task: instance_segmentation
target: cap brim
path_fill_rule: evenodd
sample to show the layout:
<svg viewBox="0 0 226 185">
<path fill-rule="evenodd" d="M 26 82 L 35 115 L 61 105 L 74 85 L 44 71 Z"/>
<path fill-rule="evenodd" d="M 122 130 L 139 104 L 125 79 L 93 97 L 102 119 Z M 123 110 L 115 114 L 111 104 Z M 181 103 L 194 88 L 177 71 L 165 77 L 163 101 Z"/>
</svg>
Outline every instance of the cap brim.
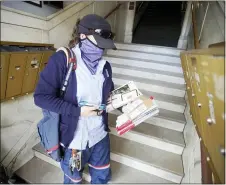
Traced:
<svg viewBox="0 0 226 185">
<path fill-rule="evenodd" d="M 105 39 L 98 35 L 93 35 L 97 43 L 97 46 L 101 48 L 108 49 L 115 49 L 116 50 L 117 49 L 115 45 L 113 40 L 109 39 Z"/>
</svg>

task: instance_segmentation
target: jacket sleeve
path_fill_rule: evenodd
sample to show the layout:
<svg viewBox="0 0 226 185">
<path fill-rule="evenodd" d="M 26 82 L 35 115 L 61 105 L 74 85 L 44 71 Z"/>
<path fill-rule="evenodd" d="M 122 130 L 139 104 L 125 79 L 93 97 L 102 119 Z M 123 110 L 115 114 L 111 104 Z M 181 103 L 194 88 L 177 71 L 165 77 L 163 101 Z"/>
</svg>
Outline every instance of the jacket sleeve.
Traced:
<svg viewBox="0 0 226 185">
<path fill-rule="evenodd" d="M 111 92 L 115 89 L 113 80 L 112 80 L 112 76 L 113 72 L 112 73 L 112 68 L 109 62 L 108 63 L 110 72 L 110 76 L 112 81 L 111 91 Z M 118 110 L 122 113 L 123 113 L 122 108 L 123 107 L 120 107 L 116 110 Z"/>
<path fill-rule="evenodd" d="M 40 78 L 36 87 L 36 89 L 34 95 L 34 101 L 37 106 L 43 109 L 45 109 L 62 115 L 69 116 L 80 116 L 80 111 L 81 111 L 80 107 L 79 107 L 72 103 L 66 101 L 58 97 L 59 93 L 59 92 L 67 71 L 66 61 L 66 57 L 62 50 L 61 52 L 57 52 L 51 56 L 46 66 L 42 72 L 40 74 Z"/>
</svg>

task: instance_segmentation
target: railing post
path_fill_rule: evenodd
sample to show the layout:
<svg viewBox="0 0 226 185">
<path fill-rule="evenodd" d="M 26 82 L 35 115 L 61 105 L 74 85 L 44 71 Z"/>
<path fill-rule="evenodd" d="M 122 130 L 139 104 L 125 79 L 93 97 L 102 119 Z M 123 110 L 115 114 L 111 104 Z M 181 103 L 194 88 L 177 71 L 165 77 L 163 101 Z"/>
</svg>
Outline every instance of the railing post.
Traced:
<svg viewBox="0 0 226 185">
<path fill-rule="evenodd" d="M 196 8 L 197 2 L 192 2 L 192 9 L 191 7 L 192 13 L 192 22 L 193 30 L 194 44 L 195 49 L 198 49 L 199 47 L 198 35 L 196 34 L 198 34 L 197 29 L 196 14 Z"/>
</svg>

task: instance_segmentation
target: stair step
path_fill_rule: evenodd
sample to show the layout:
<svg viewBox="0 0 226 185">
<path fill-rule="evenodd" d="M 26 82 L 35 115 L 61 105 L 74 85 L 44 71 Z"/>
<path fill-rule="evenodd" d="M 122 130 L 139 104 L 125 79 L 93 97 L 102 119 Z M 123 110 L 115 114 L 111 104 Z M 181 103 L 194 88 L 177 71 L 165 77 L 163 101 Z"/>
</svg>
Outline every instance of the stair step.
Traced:
<svg viewBox="0 0 226 185">
<path fill-rule="evenodd" d="M 135 51 L 146 52 L 155 53 L 174 56 L 179 56 L 181 51 L 184 51 L 176 48 L 166 47 L 156 46 L 140 44 L 128 44 L 120 43 L 116 43 L 116 45 L 117 49 L 122 50 L 128 50 Z"/>
<path fill-rule="evenodd" d="M 141 144 L 130 140 L 118 137 L 119 136 L 110 135 L 111 147 L 111 161 L 121 163 L 121 165 L 129 166 L 135 170 L 147 173 L 164 179 L 178 184 L 181 180 L 183 172 L 182 160 L 180 155 L 175 154 L 150 147 Z M 49 158 L 40 144 L 39 144 L 32 148 L 36 151 L 35 153 L 36 157 L 37 157 L 58 167 L 60 167 L 59 163 Z M 88 174 L 84 174 L 84 178 L 86 181 L 90 181 Z M 119 174 L 122 176 L 123 178 L 123 174 Z"/>
<path fill-rule="evenodd" d="M 140 171 L 128 166 L 115 161 L 113 161 L 111 160 L 112 180 L 108 183 L 172 183 L 172 182 L 158 177 L 145 172 Z M 58 166 L 58 170 L 62 173 L 60 167 L 59 163 L 58 163 L 52 159 L 48 156 L 46 154 L 40 144 L 39 144 L 34 147 L 35 152 L 35 156 L 36 155 L 42 159 L 43 163 L 49 163 L 49 165 L 54 166 L 56 169 Z M 83 177 L 85 181 L 90 182 L 90 178 L 88 170 L 88 167 L 86 166 L 84 171 L 83 173 Z M 62 179 L 57 183 L 62 182 L 63 179 Z M 133 174 L 132 176 L 130 175 Z"/>
<path fill-rule="evenodd" d="M 156 102 L 159 107 L 159 108 L 163 109 L 177 112 L 182 113 L 184 113 L 185 108 L 185 104 L 180 104 L 176 102 L 171 102 L 166 99 L 168 97 L 164 97 L 164 99 L 161 99 L 161 96 L 159 100 L 159 97 L 156 97 L 154 96 L 155 94 L 151 92 L 146 93 L 142 90 L 141 92 L 148 97 L 153 96 L 155 98 Z M 133 79 L 129 79 L 126 81 L 135 80 Z"/>
<path fill-rule="evenodd" d="M 169 77 L 167 81 L 163 81 L 163 79 L 158 79 L 159 77 L 154 78 L 154 77 L 152 79 L 152 75 L 153 76 L 158 76 L 154 74 L 150 75 L 150 78 L 144 78 L 141 74 L 140 76 L 139 71 L 137 71 L 137 75 L 128 74 L 129 70 L 125 70 L 125 71 L 124 73 L 119 73 L 120 70 L 117 71 L 113 71 L 113 78 L 129 80 L 130 81 L 136 81 L 148 84 L 155 85 L 163 87 L 176 89 L 180 90 L 184 90 L 185 92 L 185 87 L 184 83 L 182 84 L 170 82 L 166 82 L 171 80 L 170 77 Z M 124 70 L 123 70 L 120 71 L 124 71 Z M 114 68 L 112 69 L 114 70 Z"/>
<path fill-rule="evenodd" d="M 169 111 L 162 109 L 160 109 L 159 115 L 156 116 L 148 119 L 145 122 L 150 124 L 165 128 L 166 128 L 177 131 L 182 132 L 185 126 L 186 121 L 185 120 L 184 114 L 178 113 L 172 112 L 174 111 Z M 115 110 L 110 113 L 116 115 L 121 115 L 121 112 L 117 110 Z"/>
<path fill-rule="evenodd" d="M 114 58 L 114 63 L 118 64 L 122 64 L 124 65 L 142 67 L 146 67 L 151 69 L 160 68 L 160 70 L 164 71 L 168 71 L 168 69 L 161 68 L 159 67 L 163 65 L 167 67 L 168 67 L 172 66 L 173 68 L 169 68 L 169 71 L 174 70 L 176 71 L 174 72 L 177 73 L 183 74 L 182 68 L 180 63 L 171 63 L 164 61 L 157 61 L 150 59 L 142 59 L 144 58 L 139 59 L 133 58 L 126 56 L 121 56 L 106 54 L 108 55 L 104 55 L 103 59 L 108 59 L 110 63 L 109 57 L 110 59 Z M 133 62 L 131 64 L 127 62 L 129 61 Z M 137 65 L 139 62 L 140 64 L 137 66 Z M 120 63 L 118 62 L 119 60 L 120 62 Z M 174 68 L 175 66 L 177 68 Z M 179 72 L 180 70 L 182 71 L 180 72 Z M 179 69 L 179 71 L 177 70 Z"/>
<path fill-rule="evenodd" d="M 138 78 L 142 80 L 147 81 L 150 83 L 156 83 L 156 82 L 166 86 L 171 86 L 174 88 L 181 89 L 185 89 L 185 82 L 183 77 L 177 77 L 163 74 L 155 73 L 154 73 L 150 71 L 148 72 L 140 71 L 137 69 L 132 69 L 116 67 L 112 66 L 112 70 L 114 75 L 118 75 L 119 76 L 121 75 L 126 76 L 129 78 L 133 77 L 134 78 Z"/>
<path fill-rule="evenodd" d="M 183 134 L 184 133 L 173 130 L 165 128 L 159 127 L 160 126 L 150 124 L 146 122 L 143 122 L 131 131 L 135 137 L 134 136 L 133 140 L 139 139 L 139 136 L 144 136 L 139 140 L 144 144 L 146 144 L 160 149 L 179 154 L 182 154 L 183 149 L 185 145 Z M 111 131 L 113 131 L 117 134 L 115 130 L 117 117 L 119 115 L 113 114 L 109 114 L 108 117 L 109 122 L 108 123 L 110 127 L 112 127 Z M 155 141 L 152 142 L 148 142 L 147 144 L 144 140 L 143 142 L 144 138 L 146 140 L 150 139 Z M 125 138 L 129 133 L 131 132 L 129 132 L 125 134 Z M 175 148 L 176 149 L 178 150 L 176 152 Z"/>
<path fill-rule="evenodd" d="M 36 157 L 34 157 L 19 169 L 16 172 L 16 173 L 19 177 L 23 179 L 28 183 L 33 184 L 52 183 L 62 183 L 63 181 L 63 174 L 60 169 L 40 159 Z"/>
<path fill-rule="evenodd" d="M 140 52 L 125 50 L 108 50 L 107 53 L 107 55 L 112 55 L 117 56 L 130 58 L 142 60 L 143 59 L 148 60 L 152 60 L 161 62 L 170 63 L 174 63 L 180 65 L 181 63 L 180 58 L 175 56 L 169 56 L 161 54 L 152 53 Z"/>
<path fill-rule="evenodd" d="M 149 62 L 145 62 L 133 60 L 119 58 L 121 59 L 119 61 L 117 58 L 109 57 L 104 57 L 104 59 L 110 62 L 112 67 L 137 70 L 143 72 L 148 72 L 158 74 L 166 75 L 176 77 L 184 78 L 184 77 L 181 67 L 173 66 L 166 65 L 157 63 Z"/>
<path fill-rule="evenodd" d="M 150 91 L 148 91 L 142 90 L 142 94 L 143 94 L 148 97 L 151 96 L 152 96 L 156 99 L 155 100 L 162 102 L 167 102 L 172 103 L 177 105 L 186 106 L 186 103 L 184 98 L 182 97 L 178 97 L 170 95 L 167 95 L 163 94 Z M 115 83 L 115 88 L 118 88 L 119 86 L 120 85 L 116 85 Z"/>
<path fill-rule="evenodd" d="M 182 179 L 183 175 L 183 167 L 181 155 L 180 155 L 165 151 L 136 142 L 120 137 L 110 134 L 111 150 L 111 159 L 137 169 L 157 176 L 176 183 L 180 183 Z"/>
<path fill-rule="evenodd" d="M 176 89 L 174 88 L 166 87 L 159 85 L 154 85 L 146 83 L 141 82 L 136 80 L 133 80 L 136 85 L 137 85 L 138 89 L 142 92 L 143 90 L 148 91 L 154 92 L 156 93 L 160 93 L 165 95 L 169 95 L 179 97 L 183 97 L 184 99 L 185 94 L 185 90 Z M 119 78 L 114 78 L 113 76 L 113 80 L 114 84 L 119 86 L 124 85 L 128 83 L 128 80 L 123 79 Z"/>
</svg>

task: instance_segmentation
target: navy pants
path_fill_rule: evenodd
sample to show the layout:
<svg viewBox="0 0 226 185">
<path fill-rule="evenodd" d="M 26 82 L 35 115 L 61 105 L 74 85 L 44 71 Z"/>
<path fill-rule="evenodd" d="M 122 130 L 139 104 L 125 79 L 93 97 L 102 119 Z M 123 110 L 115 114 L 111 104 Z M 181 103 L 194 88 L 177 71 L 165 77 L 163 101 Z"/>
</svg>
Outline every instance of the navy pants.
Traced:
<svg viewBox="0 0 226 185">
<path fill-rule="evenodd" d="M 89 148 L 87 146 L 86 150 L 82 150 L 82 169 L 80 172 L 75 169 L 73 173 L 70 170 L 69 166 L 69 162 L 71 155 L 71 149 L 66 149 L 65 152 L 63 160 L 61 162 L 61 167 L 64 173 L 64 183 L 66 184 L 71 183 L 76 184 L 80 184 L 82 180 L 82 175 L 84 167 L 88 162 L 90 177 L 91 175 L 91 184 L 106 184 L 111 179 L 110 158 L 110 143 L 109 134 L 107 134 L 107 136 L 95 145 L 93 147 Z"/>
</svg>

